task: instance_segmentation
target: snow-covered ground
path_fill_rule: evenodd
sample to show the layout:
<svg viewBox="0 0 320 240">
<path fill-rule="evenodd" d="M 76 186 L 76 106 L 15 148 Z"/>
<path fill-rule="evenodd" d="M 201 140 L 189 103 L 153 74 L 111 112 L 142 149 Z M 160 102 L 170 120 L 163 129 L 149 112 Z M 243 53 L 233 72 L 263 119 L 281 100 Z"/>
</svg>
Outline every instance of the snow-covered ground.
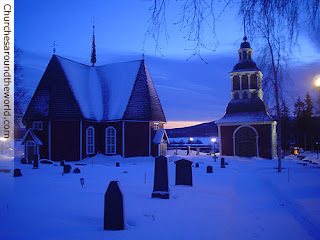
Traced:
<svg viewBox="0 0 320 240">
<path fill-rule="evenodd" d="M 308 163 L 304 166 L 302 161 L 293 156 L 287 157 L 283 162 L 284 169 L 279 174 L 275 168 L 277 164 L 276 160 L 266 160 L 254 158 L 225 157 L 228 164 L 225 169 L 220 168 L 220 157 L 216 163 L 209 155 L 185 155 L 185 151 L 180 151 L 178 156 L 169 156 L 170 199 L 151 199 L 153 185 L 154 158 L 136 158 L 106 157 L 101 155 L 82 161 L 86 166 L 78 166 L 81 170 L 80 174 L 73 173 L 62 175 L 62 168 L 59 164 L 53 165 L 40 164 L 38 171 L 33 169 L 31 165 L 23 165 L 17 160 L 14 167 L 22 169 L 23 177 L 13 178 L 11 173 L 0 173 L 0 193 L 13 189 L 11 197 L 0 202 L 0 239 L 39 239 L 43 240 L 56 239 L 106 239 L 110 240 L 126 239 L 171 240 L 175 239 L 194 240 L 231 239 L 320 239 L 320 165 Z M 119 180 L 124 197 L 126 224 L 126 229 L 122 231 L 103 231 L 104 194 L 111 180 Z M 180 157 L 186 158 L 200 164 L 199 168 L 193 167 L 193 186 L 175 186 L 175 160 Z M 208 165 L 213 165 L 213 174 L 205 173 Z M 80 180 L 83 176 L 85 180 L 84 188 L 81 188 Z M 120 168 L 115 167 L 116 161 L 120 161 Z M 74 170 L 76 162 L 71 162 Z"/>
</svg>

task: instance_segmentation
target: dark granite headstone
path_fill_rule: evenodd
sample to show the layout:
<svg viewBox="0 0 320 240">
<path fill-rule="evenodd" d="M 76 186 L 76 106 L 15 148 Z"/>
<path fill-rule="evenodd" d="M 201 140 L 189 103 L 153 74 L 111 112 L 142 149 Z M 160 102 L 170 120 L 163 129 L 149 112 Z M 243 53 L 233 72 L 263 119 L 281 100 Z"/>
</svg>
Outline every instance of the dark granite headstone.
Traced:
<svg viewBox="0 0 320 240">
<path fill-rule="evenodd" d="M 223 158 L 221 158 L 221 168 L 225 168 L 225 159 Z"/>
<path fill-rule="evenodd" d="M 65 161 L 63 160 L 60 161 L 60 166 L 64 166 L 65 165 Z"/>
<path fill-rule="evenodd" d="M 26 158 L 22 158 L 21 161 L 22 164 L 27 164 L 27 159 Z"/>
<path fill-rule="evenodd" d="M 21 169 L 14 169 L 13 177 L 18 177 L 22 176 Z"/>
<path fill-rule="evenodd" d="M 197 168 L 199 168 L 199 163 L 196 163 L 195 166 Z"/>
<path fill-rule="evenodd" d="M 105 194 L 104 216 L 104 230 L 123 230 L 124 228 L 124 218 L 123 201 L 123 197 L 119 186 L 119 182 L 117 181 L 111 181 Z"/>
<path fill-rule="evenodd" d="M 213 173 L 213 169 L 212 166 L 207 166 L 207 173 Z"/>
<path fill-rule="evenodd" d="M 73 173 L 80 173 L 81 172 L 79 168 L 75 168 L 73 171 Z"/>
<path fill-rule="evenodd" d="M 70 173 L 71 169 L 71 165 L 64 165 L 63 168 L 64 166 L 63 172 L 66 173 Z"/>
<path fill-rule="evenodd" d="M 176 161 L 175 160 L 176 168 L 176 173 L 175 184 L 178 185 L 187 185 L 191 186 L 193 185 L 192 180 L 192 166 L 191 168 L 192 163 L 191 161 L 183 159 L 180 160 Z"/>
<path fill-rule="evenodd" d="M 33 169 L 38 169 L 39 167 L 39 162 L 38 155 L 36 155 L 34 156 Z"/>
<path fill-rule="evenodd" d="M 120 167 L 120 163 L 118 162 L 116 162 L 116 167 Z"/>
<path fill-rule="evenodd" d="M 156 198 L 169 199 L 169 195 L 168 178 L 168 163 L 167 158 L 163 156 L 160 156 L 155 159 L 155 165 L 154 182 L 154 186 L 152 194 L 152 198 Z"/>
</svg>

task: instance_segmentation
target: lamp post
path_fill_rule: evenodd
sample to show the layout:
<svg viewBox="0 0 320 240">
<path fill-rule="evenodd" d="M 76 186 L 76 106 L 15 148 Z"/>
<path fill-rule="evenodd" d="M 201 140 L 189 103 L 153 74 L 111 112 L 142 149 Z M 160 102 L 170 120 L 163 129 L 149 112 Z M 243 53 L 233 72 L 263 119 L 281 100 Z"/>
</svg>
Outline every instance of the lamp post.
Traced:
<svg viewBox="0 0 320 240">
<path fill-rule="evenodd" d="M 211 141 L 212 142 L 213 142 L 214 158 L 213 156 L 215 163 L 216 161 L 216 150 L 215 146 L 216 142 L 216 138 L 212 138 Z"/>
<path fill-rule="evenodd" d="M 194 139 L 193 139 L 191 136 L 189 140 L 190 142 L 190 154 L 191 152 L 191 147 Z"/>
<path fill-rule="evenodd" d="M 1 148 L 2 156 L 4 153 L 4 142 L 8 140 L 7 139 L 3 137 L 0 138 L 1 144 Z"/>
</svg>

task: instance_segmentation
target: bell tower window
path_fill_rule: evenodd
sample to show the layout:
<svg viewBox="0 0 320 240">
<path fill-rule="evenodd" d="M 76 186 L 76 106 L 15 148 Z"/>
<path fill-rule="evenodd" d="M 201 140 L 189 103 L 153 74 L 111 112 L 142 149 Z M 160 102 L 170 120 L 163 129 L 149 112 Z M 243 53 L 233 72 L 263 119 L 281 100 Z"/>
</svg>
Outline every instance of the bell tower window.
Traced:
<svg viewBox="0 0 320 240">
<path fill-rule="evenodd" d="M 234 99 L 237 100 L 239 99 L 239 93 L 234 93 Z"/>
<path fill-rule="evenodd" d="M 254 74 L 253 73 L 250 77 L 250 89 L 257 89 L 258 85 L 257 84 L 257 76 Z"/>
<path fill-rule="evenodd" d="M 248 89 L 248 76 L 247 75 L 243 75 L 241 78 L 241 86 L 242 90 Z"/>
<path fill-rule="evenodd" d="M 243 51 L 243 60 L 247 60 L 247 52 L 245 51 Z"/>
<path fill-rule="evenodd" d="M 240 80 L 239 76 L 234 76 L 233 79 L 233 90 L 240 90 Z"/>
</svg>

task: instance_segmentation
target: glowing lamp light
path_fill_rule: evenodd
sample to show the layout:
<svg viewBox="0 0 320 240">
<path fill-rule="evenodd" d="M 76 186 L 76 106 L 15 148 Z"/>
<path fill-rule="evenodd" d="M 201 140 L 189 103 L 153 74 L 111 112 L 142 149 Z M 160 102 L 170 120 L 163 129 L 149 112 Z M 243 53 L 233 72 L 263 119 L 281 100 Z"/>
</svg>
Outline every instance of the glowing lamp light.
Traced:
<svg viewBox="0 0 320 240">
<path fill-rule="evenodd" d="M 314 79 L 314 83 L 316 87 L 320 87 L 320 74 L 319 74 L 315 76 Z"/>
<path fill-rule="evenodd" d="M 190 141 L 192 142 L 194 140 L 191 136 Z"/>
<path fill-rule="evenodd" d="M 211 141 L 211 142 L 215 143 L 216 142 L 216 138 L 212 138 Z"/>
</svg>

